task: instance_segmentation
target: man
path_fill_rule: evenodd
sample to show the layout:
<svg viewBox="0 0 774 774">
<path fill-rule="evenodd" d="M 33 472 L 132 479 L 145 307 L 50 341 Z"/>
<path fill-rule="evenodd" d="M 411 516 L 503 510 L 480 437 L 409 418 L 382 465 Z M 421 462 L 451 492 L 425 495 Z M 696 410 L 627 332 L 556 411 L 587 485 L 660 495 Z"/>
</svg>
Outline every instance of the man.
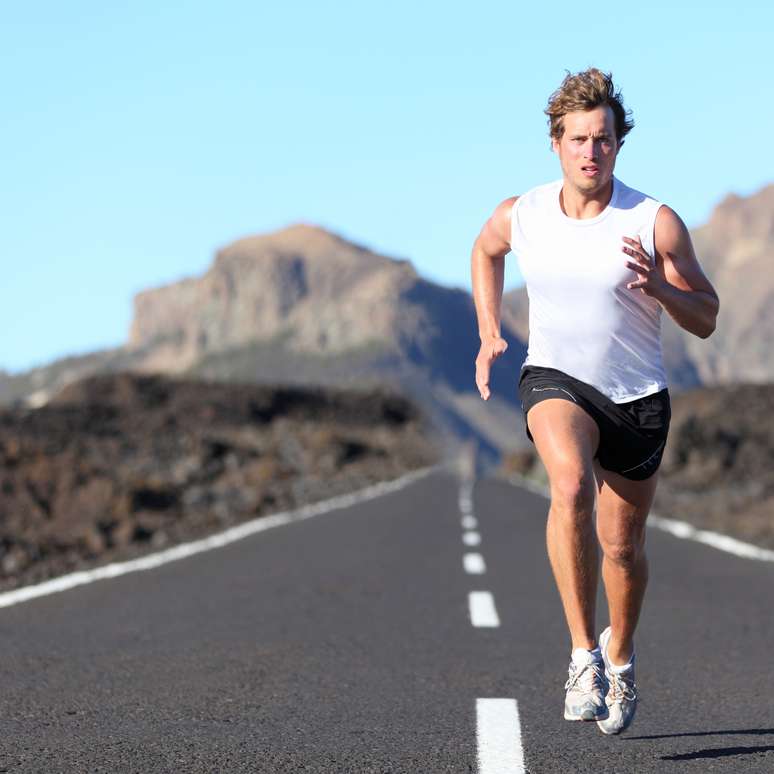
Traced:
<svg viewBox="0 0 774 774">
<path fill-rule="evenodd" d="M 551 501 L 547 524 L 547 549 L 573 643 L 565 699 L 565 719 L 596 721 L 602 733 L 617 734 L 630 726 L 636 707 L 634 634 L 646 588 L 645 521 L 652 503 L 671 413 L 660 345 L 660 315 L 663 307 L 682 328 L 704 339 L 713 332 L 719 307 L 718 296 L 698 263 L 686 225 L 671 208 L 622 183 L 612 172 L 625 136 L 634 126 L 609 75 L 594 68 L 567 76 L 546 107 L 553 151 L 559 156 L 563 177 L 500 203 L 477 236 L 472 253 L 472 280 L 481 344 L 476 363 L 476 383 L 483 400 L 490 398 L 489 377 L 492 363 L 508 348 L 499 331 L 505 255 L 515 252 L 529 295 L 529 345 L 518 383 L 527 432 L 549 476 Z M 598 579 L 598 544 L 603 549 L 602 573 L 611 622 L 597 639 L 595 632 L 595 602 Z M 596 502 L 596 538 L 592 522 Z"/>
</svg>

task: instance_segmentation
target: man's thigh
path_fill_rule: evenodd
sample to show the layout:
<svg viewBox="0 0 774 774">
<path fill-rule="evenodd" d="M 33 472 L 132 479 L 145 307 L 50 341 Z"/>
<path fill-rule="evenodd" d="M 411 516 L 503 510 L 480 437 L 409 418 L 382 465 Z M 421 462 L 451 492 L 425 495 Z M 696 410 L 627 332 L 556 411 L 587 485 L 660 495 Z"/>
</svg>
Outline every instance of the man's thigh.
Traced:
<svg viewBox="0 0 774 774">
<path fill-rule="evenodd" d="M 528 428 L 533 437 L 536 448 L 546 468 L 550 481 L 560 474 L 584 472 L 593 480 L 593 471 L 592 462 L 597 452 L 600 439 L 600 432 L 597 423 L 585 410 L 575 403 L 561 398 L 552 398 L 539 401 L 528 410 L 526 418 Z"/>
<path fill-rule="evenodd" d="M 598 459 L 594 459 L 594 471 L 597 482 L 597 530 L 602 544 L 620 544 L 630 542 L 640 543 L 643 538 L 646 520 L 654 499 L 659 473 L 657 469 L 649 478 L 642 480 L 631 480 L 618 473 L 602 468 Z"/>
</svg>

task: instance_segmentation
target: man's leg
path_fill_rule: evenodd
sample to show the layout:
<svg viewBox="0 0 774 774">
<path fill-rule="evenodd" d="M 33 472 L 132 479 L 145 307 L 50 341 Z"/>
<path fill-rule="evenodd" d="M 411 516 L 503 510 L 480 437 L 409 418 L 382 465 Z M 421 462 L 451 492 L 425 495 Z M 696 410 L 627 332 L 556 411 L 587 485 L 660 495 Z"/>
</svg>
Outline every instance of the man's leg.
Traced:
<svg viewBox="0 0 774 774">
<path fill-rule="evenodd" d="M 566 400 L 552 398 L 538 402 L 527 413 L 528 426 L 549 477 L 551 501 L 547 527 L 548 554 L 564 609 L 574 648 L 594 649 L 596 642 L 594 627 L 595 605 L 598 576 L 598 551 L 593 526 L 593 515 L 596 493 L 592 460 L 599 442 L 599 429 L 593 418 L 576 404 Z"/>
<path fill-rule="evenodd" d="M 614 664 L 627 664 L 633 652 L 633 636 L 638 620 L 648 579 L 648 568 L 645 550 L 645 522 L 654 498 L 659 470 L 643 481 L 634 481 L 600 467 L 598 460 L 594 460 L 594 468 L 599 487 L 597 499 L 597 532 L 603 552 L 602 574 L 610 613 L 611 635 L 607 651 L 608 656 Z"/>
</svg>

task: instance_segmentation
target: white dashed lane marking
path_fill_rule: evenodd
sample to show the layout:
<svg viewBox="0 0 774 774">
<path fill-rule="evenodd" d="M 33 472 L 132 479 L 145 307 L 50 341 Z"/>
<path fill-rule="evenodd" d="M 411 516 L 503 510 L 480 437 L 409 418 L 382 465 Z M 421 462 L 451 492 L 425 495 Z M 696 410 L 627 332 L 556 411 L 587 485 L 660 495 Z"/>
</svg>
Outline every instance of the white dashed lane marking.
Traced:
<svg viewBox="0 0 774 774">
<path fill-rule="evenodd" d="M 478 774 L 526 774 L 521 736 L 520 720 L 517 700 L 510 698 L 477 698 L 476 703 Z"/>
<path fill-rule="evenodd" d="M 471 622 L 474 627 L 499 627 L 500 621 L 496 609 L 493 596 L 490 591 L 471 591 L 469 594 L 469 609 Z"/>
<path fill-rule="evenodd" d="M 478 698 L 476 702 L 477 774 L 526 774 L 517 700 L 513 698 Z M 473 626 L 489 628 L 501 626 L 492 593 L 485 590 L 469 591 L 468 599 L 470 619 Z M 481 542 L 481 536 L 477 529 L 478 521 L 473 514 L 472 492 L 474 483 L 472 479 L 466 479 L 461 482 L 459 497 L 459 506 L 462 514 L 461 523 L 464 530 L 462 537 L 464 545 L 475 546 Z M 483 575 L 486 571 L 483 554 L 476 552 L 468 552 L 463 555 L 463 566 L 466 573 L 473 575 Z"/>
<path fill-rule="evenodd" d="M 458 501 L 459 503 L 459 508 L 462 513 L 467 514 L 472 511 L 472 498 L 473 482 L 470 480 L 464 480 L 461 484 Z"/>
<path fill-rule="evenodd" d="M 466 572 L 470 574 L 483 574 L 486 570 L 483 557 L 480 553 L 470 552 L 463 555 L 463 565 Z"/>
</svg>

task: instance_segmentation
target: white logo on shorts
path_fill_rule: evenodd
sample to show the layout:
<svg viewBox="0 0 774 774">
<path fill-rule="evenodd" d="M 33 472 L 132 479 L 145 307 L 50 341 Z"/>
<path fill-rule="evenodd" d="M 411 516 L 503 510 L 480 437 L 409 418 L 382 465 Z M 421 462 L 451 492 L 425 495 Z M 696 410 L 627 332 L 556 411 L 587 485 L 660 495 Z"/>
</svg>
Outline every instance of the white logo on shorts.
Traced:
<svg viewBox="0 0 774 774">
<path fill-rule="evenodd" d="M 577 401 L 571 393 L 565 389 L 559 387 L 550 386 L 542 388 L 534 387 L 533 386 L 532 391 L 558 390 L 562 391 L 571 397 L 573 401 L 577 403 Z"/>
</svg>

